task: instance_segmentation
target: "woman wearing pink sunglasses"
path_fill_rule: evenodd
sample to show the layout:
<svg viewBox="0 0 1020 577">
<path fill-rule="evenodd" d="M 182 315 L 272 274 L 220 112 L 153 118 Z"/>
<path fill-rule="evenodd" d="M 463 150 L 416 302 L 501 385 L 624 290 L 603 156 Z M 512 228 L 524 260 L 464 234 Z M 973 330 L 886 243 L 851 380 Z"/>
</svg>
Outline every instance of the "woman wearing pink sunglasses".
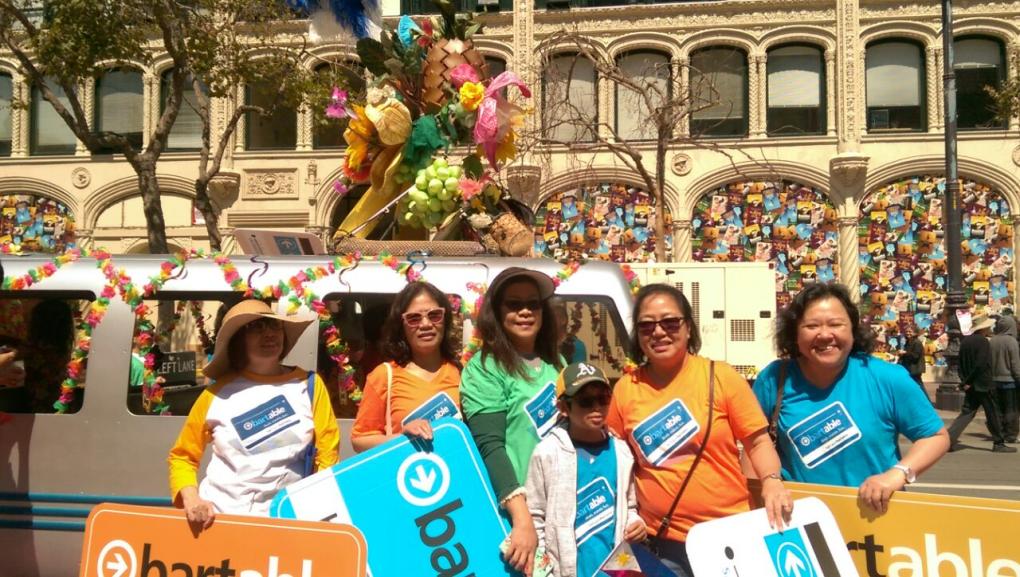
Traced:
<svg viewBox="0 0 1020 577">
<path fill-rule="evenodd" d="M 449 299 L 436 287 L 426 282 L 412 282 L 397 294 L 383 329 L 382 352 L 389 360 L 376 367 L 367 377 L 363 397 L 352 431 L 352 445 L 355 451 L 363 452 L 401 434 L 426 439 L 432 439 L 431 421 L 441 417 L 460 417 L 460 365 L 452 338 L 451 322 L 453 313 Z"/>
</svg>

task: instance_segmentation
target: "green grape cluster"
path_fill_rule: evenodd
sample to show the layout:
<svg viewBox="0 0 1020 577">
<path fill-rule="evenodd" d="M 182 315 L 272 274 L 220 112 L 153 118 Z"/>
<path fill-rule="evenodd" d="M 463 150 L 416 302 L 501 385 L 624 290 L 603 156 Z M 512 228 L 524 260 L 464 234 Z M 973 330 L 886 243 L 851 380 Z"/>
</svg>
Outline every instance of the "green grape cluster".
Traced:
<svg viewBox="0 0 1020 577">
<path fill-rule="evenodd" d="M 450 166 L 445 158 L 437 158 L 427 167 L 418 171 L 414 179 L 414 188 L 398 204 L 398 215 L 401 224 L 432 229 L 442 223 L 446 217 L 457 209 L 461 202 L 461 197 L 459 180 L 462 175 L 462 168 L 458 166 Z"/>
</svg>

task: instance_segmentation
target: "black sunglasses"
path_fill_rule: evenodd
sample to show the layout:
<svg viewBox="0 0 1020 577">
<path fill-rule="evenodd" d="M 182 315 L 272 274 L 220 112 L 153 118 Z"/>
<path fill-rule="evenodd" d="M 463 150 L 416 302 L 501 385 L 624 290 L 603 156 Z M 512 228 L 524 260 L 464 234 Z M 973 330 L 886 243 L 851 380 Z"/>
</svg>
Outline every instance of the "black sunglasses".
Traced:
<svg viewBox="0 0 1020 577">
<path fill-rule="evenodd" d="M 244 326 L 245 331 L 258 332 L 263 332 L 269 330 L 283 330 L 283 323 L 280 319 L 266 318 L 262 318 L 251 321 Z"/>
<path fill-rule="evenodd" d="M 638 321 L 637 326 L 639 333 L 645 336 L 650 336 L 655 332 L 656 327 L 660 327 L 668 334 L 676 334 L 687 319 L 679 317 L 668 317 L 657 320 L 652 320 Z"/>
<path fill-rule="evenodd" d="M 605 394 L 592 395 L 588 395 L 581 397 L 576 397 L 571 400 L 571 404 L 575 404 L 582 409 L 591 409 L 597 406 L 604 407 L 609 405 L 611 400 L 611 393 L 603 393 Z"/>
<path fill-rule="evenodd" d="M 543 301 L 540 299 L 528 299 L 524 300 L 516 299 L 507 299 L 502 302 L 502 305 L 512 312 L 519 312 L 524 309 L 527 309 L 532 312 L 541 311 Z"/>
</svg>

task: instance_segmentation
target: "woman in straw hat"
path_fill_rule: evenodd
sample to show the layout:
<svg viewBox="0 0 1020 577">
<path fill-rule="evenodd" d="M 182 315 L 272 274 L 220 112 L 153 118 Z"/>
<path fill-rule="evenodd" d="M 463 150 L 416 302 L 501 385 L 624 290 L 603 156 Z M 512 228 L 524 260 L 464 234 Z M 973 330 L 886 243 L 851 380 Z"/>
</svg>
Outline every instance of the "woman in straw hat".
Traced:
<svg viewBox="0 0 1020 577">
<path fill-rule="evenodd" d="M 314 373 L 280 364 L 312 320 L 276 315 L 268 304 L 257 300 L 245 300 L 232 307 L 226 314 L 217 336 L 213 358 L 203 372 L 214 381 L 196 401 L 169 456 L 170 485 L 174 504 L 184 509 L 189 521 L 205 528 L 211 524 L 216 513 L 265 515 L 273 497 L 282 488 L 315 471 L 330 467 L 338 461 L 339 432 L 324 383 Z M 213 455 L 201 484 L 196 481 L 198 468 L 207 444 L 213 445 Z"/>
<path fill-rule="evenodd" d="M 460 392 L 465 418 L 482 455 L 501 505 L 508 511 L 512 524 L 512 530 L 504 552 L 505 559 L 516 569 L 530 576 L 538 540 L 537 533 L 527 504 L 525 486 L 530 458 L 538 442 L 553 429 L 557 421 L 556 398 L 556 381 L 564 363 L 558 352 L 558 331 L 549 300 L 555 288 L 550 277 L 540 272 L 511 266 L 499 273 L 489 286 L 479 313 L 478 326 L 482 339 L 482 349 L 470 359 L 463 372 Z"/>
<path fill-rule="evenodd" d="M 382 347 L 389 360 L 379 365 L 367 376 L 364 394 L 351 434 L 352 445 L 356 452 L 365 451 L 401 434 L 426 439 L 432 439 L 431 421 L 440 417 L 456 417 L 460 415 L 460 364 L 453 340 L 452 322 L 453 312 L 449 299 L 435 286 L 424 281 L 410 283 L 397 294 L 384 325 Z"/>
</svg>

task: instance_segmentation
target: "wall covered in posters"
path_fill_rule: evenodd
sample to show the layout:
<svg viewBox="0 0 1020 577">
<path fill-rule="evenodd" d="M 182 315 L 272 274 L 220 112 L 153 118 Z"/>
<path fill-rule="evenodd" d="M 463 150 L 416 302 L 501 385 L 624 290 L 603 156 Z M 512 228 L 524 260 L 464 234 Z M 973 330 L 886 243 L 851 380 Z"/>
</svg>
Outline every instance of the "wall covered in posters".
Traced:
<svg viewBox="0 0 1020 577">
<path fill-rule="evenodd" d="M 534 255 L 559 259 L 571 256 L 583 256 L 616 262 L 654 262 L 655 246 L 654 222 L 658 216 L 654 201 L 646 191 L 623 183 L 604 182 L 585 186 L 551 196 L 541 204 L 535 214 L 534 231 Z M 665 213 L 667 254 L 671 253 L 672 237 L 670 232 L 672 220 L 667 209 Z"/>
<path fill-rule="evenodd" d="M 777 308 L 783 308 L 807 283 L 835 281 L 838 271 L 838 229 L 835 209 L 824 193 L 814 188 L 789 181 L 768 182 L 766 181 L 733 182 L 706 194 L 697 202 L 692 218 L 692 258 L 697 261 L 718 262 L 772 262 L 777 274 Z"/>
<path fill-rule="evenodd" d="M 47 197 L 23 194 L 0 195 L 0 245 L 7 244 L 19 245 L 23 251 L 59 253 L 74 247 L 75 240 L 73 216 L 66 206 Z"/>
<path fill-rule="evenodd" d="M 943 222 L 944 177 L 916 176 L 896 181 L 870 193 L 861 205 L 859 225 L 859 252 L 861 276 L 862 313 L 877 335 L 880 352 L 892 353 L 903 346 L 902 335 L 907 326 L 914 325 L 925 338 L 926 350 L 936 364 L 944 364 L 940 353 L 949 343 L 942 316 L 945 308 L 947 275 Z M 961 198 L 962 224 L 962 270 L 964 291 L 975 314 L 1000 312 L 1005 307 L 1013 308 L 1013 232 L 1009 206 L 1004 196 L 986 185 L 964 180 Z"/>
</svg>

